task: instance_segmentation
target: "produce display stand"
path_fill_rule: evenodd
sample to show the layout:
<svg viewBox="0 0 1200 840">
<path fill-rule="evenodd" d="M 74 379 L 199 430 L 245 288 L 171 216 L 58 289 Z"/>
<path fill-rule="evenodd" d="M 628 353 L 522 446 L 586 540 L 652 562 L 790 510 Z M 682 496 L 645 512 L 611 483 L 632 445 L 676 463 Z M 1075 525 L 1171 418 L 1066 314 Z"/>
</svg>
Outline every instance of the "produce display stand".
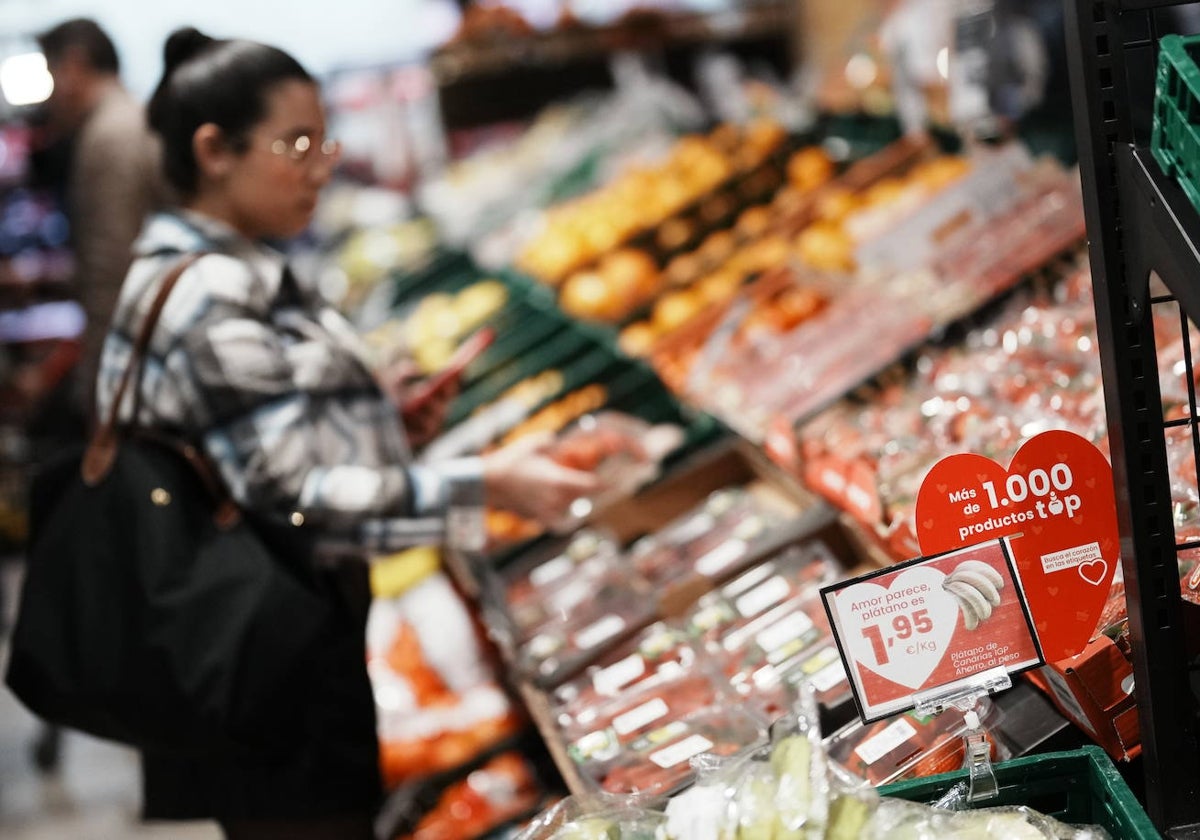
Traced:
<svg viewBox="0 0 1200 840">
<path fill-rule="evenodd" d="M 719 488 L 752 481 L 764 482 L 804 509 L 795 522 L 777 532 L 743 560 L 715 578 L 693 575 L 653 594 L 653 607 L 640 622 L 630 623 L 625 639 L 656 621 L 669 620 L 689 610 L 702 595 L 726 583 L 789 546 L 817 538 L 849 569 L 871 567 L 886 561 L 861 539 L 849 522 L 810 495 L 747 442 L 732 437 L 687 457 L 671 474 L 600 514 L 599 525 L 626 544 L 692 507 L 698 499 Z M 521 700 L 568 790 L 576 795 L 595 792 L 568 751 L 551 696 L 554 686 L 579 673 L 579 668 L 562 671 L 550 686 L 536 676 L 522 673 L 513 649 L 499 645 L 513 689 Z M 454 573 L 466 576 L 466 586 L 482 592 L 484 614 L 491 614 L 493 628 L 502 597 L 494 584 L 495 570 L 458 563 Z M 837 726 L 846 721 L 850 707 L 848 694 L 838 710 Z M 521 562 L 521 554 L 507 562 Z"/>
<path fill-rule="evenodd" d="M 477 283 L 502 279 L 507 299 L 486 321 L 500 334 L 493 345 L 464 371 L 461 393 L 455 401 L 449 423 L 455 425 L 517 383 L 553 367 L 562 373 L 561 393 L 542 402 L 549 403 L 585 385 L 600 384 L 606 389 L 605 406 L 641 417 L 650 423 L 667 422 L 678 424 L 685 435 L 680 449 L 664 464 L 664 469 L 700 453 L 705 445 L 723 432 L 719 424 L 704 414 L 683 408 L 664 388 L 645 365 L 623 357 L 587 329 L 558 311 L 546 289 L 514 274 L 484 272 L 461 253 L 438 250 L 422 266 L 393 274 L 376 294 L 374 319 L 410 319 L 418 305 L 433 295 L 452 296 Z M 444 792 L 500 755 L 514 750 L 529 759 L 537 782 L 545 792 L 559 790 L 558 778 L 573 766 L 557 742 L 545 737 L 545 722 L 532 713 L 530 722 L 459 764 L 431 774 L 412 778 L 389 791 L 376 821 L 377 836 L 396 837 L 413 833 L 420 819 L 435 806 Z M 465 596 L 480 598 L 479 558 L 453 552 L 444 552 L 445 568 Z M 541 709 L 528 693 L 535 690 L 521 681 L 509 680 L 508 693 L 518 708 Z M 529 547 L 526 540 L 489 559 L 492 564 Z"/>
<path fill-rule="evenodd" d="M 651 13 L 642 18 L 616 22 L 606 26 L 568 25 L 551 31 L 447 44 L 432 56 L 430 66 L 439 89 L 439 103 L 443 121 L 451 131 L 528 117 L 547 105 L 584 89 L 612 87 L 613 75 L 609 60 L 619 52 L 635 52 L 659 58 L 670 75 L 682 84 L 690 83 L 694 56 L 714 45 L 761 60 L 766 56 L 782 75 L 790 65 L 789 35 L 794 31 L 793 4 L 770 0 L 723 13 Z"/>
<path fill-rule="evenodd" d="M 523 379 L 550 367 L 563 371 L 565 392 L 597 376 L 608 389 L 608 405 L 654 422 L 675 422 L 687 429 L 687 444 L 664 466 L 659 480 L 590 519 L 622 552 L 704 501 L 707 494 L 755 477 L 797 502 L 797 520 L 777 535 L 782 542 L 756 546 L 718 575 L 692 574 L 651 584 L 636 575 L 626 581 L 627 599 L 637 607 L 626 611 L 610 605 L 611 590 L 595 589 L 596 613 L 570 608 L 562 625 L 546 636 L 549 653 L 539 654 L 528 631 L 534 623 L 515 619 L 517 598 L 508 596 L 536 570 L 568 557 L 569 537 L 550 534 L 483 557 L 447 557 L 447 569 L 476 604 L 501 657 L 510 693 L 520 700 L 532 725 L 521 736 L 537 738 L 569 792 L 585 794 L 609 783 L 603 762 L 570 747 L 583 743 L 567 710 L 572 695 L 556 692 L 566 682 L 585 684 L 610 666 L 604 655 L 620 661 L 642 630 L 683 617 L 700 598 L 776 552 L 815 536 L 839 535 L 843 550 L 832 549 L 844 574 L 890 565 L 895 558 L 847 512 L 838 513 L 799 480 L 802 474 L 768 447 L 726 434 L 726 428 L 692 404 L 665 391 L 645 362 L 622 356 L 614 345 L 613 328 L 576 318 L 560 308 L 552 288 L 511 269 L 484 273 L 463 256 L 442 252 L 423 270 L 395 282 L 387 304 L 397 316 L 411 311 L 429 293 L 456 294 L 482 279 L 498 279 L 508 291 L 507 304 L 495 314 L 493 324 L 502 338 L 468 370 L 451 421 L 461 421 Z M 872 375 L 912 360 L 913 354 L 932 343 L 950 342 L 1021 289 L 1035 286 L 1042 275 L 1054 283 L 1071 264 L 1084 228 L 1075 185 L 1069 183 L 1062 202 L 1073 208 L 1070 225 L 1061 225 L 1051 247 L 1019 248 L 985 264 L 992 272 L 953 307 L 942 306 L 938 323 L 888 357 Z M 1039 805 L 1029 797 L 1058 790 L 1054 777 L 1067 776 L 1066 805 L 1040 809 L 1072 820 L 1112 825 L 1119 836 L 1155 836 L 1134 820 L 1135 827 L 1073 800 L 1080 793 L 1070 782 L 1095 786 L 1097 801 L 1137 802 L 1127 788 L 1105 791 L 1103 771 L 1094 777 L 1084 774 L 1088 753 L 1079 765 L 1057 763 L 1055 758 L 1031 766 L 1043 775 L 1017 776 L 1013 804 Z M 420 787 L 397 791 L 389 803 L 392 814 L 420 810 L 447 779 L 458 778 L 469 766 Z M 575 641 L 610 616 L 621 619 L 617 630 L 597 642 Z M 885 156 L 862 161 L 846 171 L 856 175 L 889 159 Z M 855 390 L 863 377 L 836 383 L 837 399 Z M 705 458 L 726 465 L 692 473 Z M 838 711 L 831 705 L 821 710 L 823 726 Z M 1006 753 L 1019 756 L 1042 741 Z M 1172 559 L 1170 587 L 1179 587 Z M 726 438 L 715 447 L 702 446 L 719 436 Z M 1123 425 L 1112 421 L 1115 441 Z M 1003 268 L 1003 283 L 992 277 Z M 803 218 L 788 220 L 799 229 Z"/>
<path fill-rule="evenodd" d="M 1200 837 L 1200 753 L 1198 737 L 1200 703 L 1193 685 L 1195 665 L 1186 654 L 1185 606 L 1180 593 L 1177 553 L 1196 544 L 1176 541 L 1165 435 L 1172 424 L 1190 427 L 1193 450 L 1200 451 L 1200 422 L 1190 357 L 1186 372 L 1191 409 L 1185 420 L 1164 420 L 1152 314 L 1157 307 L 1177 307 L 1186 347 L 1189 332 L 1200 319 L 1200 216 L 1178 184 L 1164 174 L 1149 150 L 1158 43 L 1168 19 L 1160 8 L 1174 4 L 1147 0 L 1075 0 L 1066 4 L 1066 36 L 1088 232 L 1102 370 L 1119 517 L 1136 686 L 1145 761 L 1147 810 L 1157 827 L 1171 838 Z M 1167 287 L 1165 295 L 1152 291 L 1151 272 Z"/>
</svg>

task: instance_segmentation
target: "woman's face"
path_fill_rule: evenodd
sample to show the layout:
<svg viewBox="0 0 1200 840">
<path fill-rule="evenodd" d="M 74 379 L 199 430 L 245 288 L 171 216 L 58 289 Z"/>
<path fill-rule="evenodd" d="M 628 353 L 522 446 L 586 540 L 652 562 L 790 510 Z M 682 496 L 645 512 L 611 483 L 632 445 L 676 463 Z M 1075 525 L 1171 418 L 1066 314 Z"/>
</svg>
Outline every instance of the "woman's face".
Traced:
<svg viewBox="0 0 1200 840">
<path fill-rule="evenodd" d="M 266 97 L 267 111 L 265 118 L 250 131 L 245 139 L 247 148 L 235 155 L 226 177 L 220 180 L 218 189 L 224 192 L 222 204 L 228 209 L 228 222 L 245 235 L 252 238 L 288 238 L 302 232 L 312 219 L 320 190 L 330 179 L 338 154 L 326 154 L 325 117 L 317 85 L 299 80 L 288 80 L 277 85 Z"/>
</svg>

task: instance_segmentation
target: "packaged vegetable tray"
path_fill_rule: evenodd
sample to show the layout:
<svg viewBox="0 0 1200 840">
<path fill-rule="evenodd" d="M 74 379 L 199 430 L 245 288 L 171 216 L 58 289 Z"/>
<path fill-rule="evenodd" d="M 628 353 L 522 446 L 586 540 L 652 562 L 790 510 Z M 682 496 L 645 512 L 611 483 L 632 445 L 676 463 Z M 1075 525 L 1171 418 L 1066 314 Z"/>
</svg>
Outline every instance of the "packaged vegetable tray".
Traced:
<svg viewBox="0 0 1200 840">
<path fill-rule="evenodd" d="M 963 713 L 953 708 L 949 708 L 939 715 L 926 716 L 913 711 L 867 725 L 854 721 L 828 738 L 825 743 L 830 759 L 856 777 L 864 779 L 875 786 L 908 778 L 933 775 L 961 767 L 964 754 L 963 734 L 968 730 Z M 984 697 L 975 710 L 985 728 L 999 723 L 1002 715 L 996 706 Z M 997 758 L 996 745 L 993 739 L 993 758 Z"/>
<path fill-rule="evenodd" d="M 662 724 L 633 741 L 611 760 L 586 764 L 580 768 L 584 781 L 599 792 L 631 797 L 635 801 L 648 801 L 672 794 L 691 782 L 696 774 L 690 759 L 705 752 L 717 756 L 730 756 L 761 744 L 765 734 L 765 726 L 760 719 L 736 707 L 704 710 L 676 720 L 662 719 Z"/>
</svg>

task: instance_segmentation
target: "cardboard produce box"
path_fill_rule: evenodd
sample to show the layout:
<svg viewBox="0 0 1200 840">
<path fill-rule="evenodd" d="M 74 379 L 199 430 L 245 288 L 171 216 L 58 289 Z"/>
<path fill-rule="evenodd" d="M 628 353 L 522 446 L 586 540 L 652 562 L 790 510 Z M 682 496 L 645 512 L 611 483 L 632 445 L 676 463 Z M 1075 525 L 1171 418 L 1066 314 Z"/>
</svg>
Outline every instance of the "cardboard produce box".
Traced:
<svg viewBox="0 0 1200 840">
<path fill-rule="evenodd" d="M 1094 639 L 1079 655 L 1051 663 L 1027 674 L 1028 679 L 1048 695 L 1062 714 L 1093 737 L 1115 761 L 1129 761 L 1141 754 L 1140 735 L 1132 664 L 1123 651 L 1108 637 L 1102 635 Z"/>
</svg>

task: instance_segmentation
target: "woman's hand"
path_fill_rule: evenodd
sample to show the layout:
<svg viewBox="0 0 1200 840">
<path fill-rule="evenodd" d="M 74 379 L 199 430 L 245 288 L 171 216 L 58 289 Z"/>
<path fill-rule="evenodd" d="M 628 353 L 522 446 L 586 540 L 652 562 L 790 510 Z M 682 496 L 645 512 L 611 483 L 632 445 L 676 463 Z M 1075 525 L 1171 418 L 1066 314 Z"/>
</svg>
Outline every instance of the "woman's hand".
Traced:
<svg viewBox="0 0 1200 840">
<path fill-rule="evenodd" d="M 567 515 L 571 504 L 577 499 L 594 495 L 601 489 L 599 480 L 592 473 L 563 466 L 549 457 L 545 452 L 555 439 L 548 432 L 525 436 L 509 445 L 484 456 L 484 479 L 488 503 L 536 520 L 545 525 L 550 525 Z"/>
<path fill-rule="evenodd" d="M 432 389 L 426 388 L 416 364 L 410 360 L 405 359 L 393 364 L 379 374 L 377 378 L 381 388 L 400 412 L 410 444 L 414 448 L 420 448 L 436 437 L 444 426 L 450 406 L 459 393 L 459 376 L 440 377 L 432 382 Z"/>
</svg>

